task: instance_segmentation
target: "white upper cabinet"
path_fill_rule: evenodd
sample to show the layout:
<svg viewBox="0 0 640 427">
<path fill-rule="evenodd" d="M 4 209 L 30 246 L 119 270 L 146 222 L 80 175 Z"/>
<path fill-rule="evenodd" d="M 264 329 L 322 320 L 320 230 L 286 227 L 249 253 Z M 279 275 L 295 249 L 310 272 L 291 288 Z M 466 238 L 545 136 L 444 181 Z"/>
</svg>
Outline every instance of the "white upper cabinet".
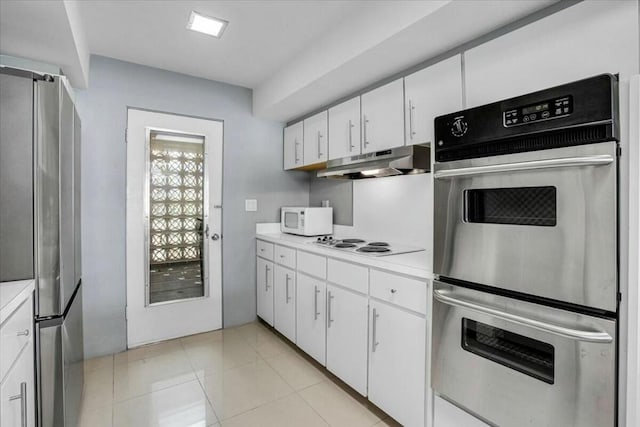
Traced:
<svg viewBox="0 0 640 427">
<path fill-rule="evenodd" d="M 638 73 L 638 3 L 630 1 L 587 1 L 575 5 L 476 47 L 465 53 L 465 71 L 467 107 L 473 107 L 551 87 L 603 73 L 620 73 L 622 80 L 628 79 L 628 75 Z"/>
<path fill-rule="evenodd" d="M 361 154 L 361 137 L 360 114 L 360 97 L 356 97 L 351 99 L 333 107 L 328 110 L 329 129 L 328 152 L 328 159 L 330 160 L 357 155 Z"/>
<path fill-rule="evenodd" d="M 294 169 L 303 166 L 303 122 L 299 122 L 284 128 L 284 170 Z"/>
<path fill-rule="evenodd" d="M 461 110 L 463 106 L 461 61 L 461 54 L 455 56 L 409 75 L 404 79 L 405 99 L 405 137 L 406 145 L 432 143 L 434 138 L 434 121 L 435 117 Z"/>
<path fill-rule="evenodd" d="M 305 166 L 319 163 L 326 162 L 328 155 L 328 145 L 327 141 L 328 127 L 327 111 L 323 111 L 315 115 L 304 120 L 304 153 L 303 157 Z"/>
<path fill-rule="evenodd" d="M 403 79 L 399 79 L 361 95 L 362 131 L 362 152 L 367 153 L 379 151 L 404 145 L 404 114 L 403 110 L 404 100 L 404 90 Z"/>
</svg>

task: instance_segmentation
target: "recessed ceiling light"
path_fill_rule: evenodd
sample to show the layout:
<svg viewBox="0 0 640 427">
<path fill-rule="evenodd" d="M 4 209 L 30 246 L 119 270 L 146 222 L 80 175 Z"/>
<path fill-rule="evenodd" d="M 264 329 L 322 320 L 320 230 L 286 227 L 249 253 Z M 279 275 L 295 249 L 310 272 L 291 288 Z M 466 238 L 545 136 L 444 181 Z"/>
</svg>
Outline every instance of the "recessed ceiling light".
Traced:
<svg viewBox="0 0 640 427">
<path fill-rule="evenodd" d="M 192 10 L 187 26 L 188 29 L 210 35 L 215 37 L 220 38 L 225 29 L 228 24 L 228 21 L 217 18 L 205 16 Z"/>
</svg>

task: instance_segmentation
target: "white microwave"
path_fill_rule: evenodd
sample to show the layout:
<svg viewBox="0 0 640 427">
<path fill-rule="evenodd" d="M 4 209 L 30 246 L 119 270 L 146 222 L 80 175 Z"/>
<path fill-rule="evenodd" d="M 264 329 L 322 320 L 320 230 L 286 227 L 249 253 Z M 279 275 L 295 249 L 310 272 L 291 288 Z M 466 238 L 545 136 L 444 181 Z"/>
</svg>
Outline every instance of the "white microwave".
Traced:
<svg viewBox="0 0 640 427">
<path fill-rule="evenodd" d="M 333 233 L 333 208 L 329 207 L 281 207 L 281 232 L 305 236 L 309 236 L 328 235 Z"/>
</svg>

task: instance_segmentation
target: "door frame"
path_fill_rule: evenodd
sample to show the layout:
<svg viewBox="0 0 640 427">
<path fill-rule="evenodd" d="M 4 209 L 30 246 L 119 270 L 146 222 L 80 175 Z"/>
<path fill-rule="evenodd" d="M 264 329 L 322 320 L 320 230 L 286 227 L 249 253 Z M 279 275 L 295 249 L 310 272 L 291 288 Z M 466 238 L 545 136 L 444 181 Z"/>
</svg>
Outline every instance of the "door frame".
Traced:
<svg viewBox="0 0 640 427">
<path fill-rule="evenodd" d="M 131 331 L 130 318 L 131 311 L 129 289 L 130 280 L 134 279 L 130 270 L 130 241 L 129 233 L 130 225 L 129 210 L 130 206 L 129 197 L 130 187 L 129 176 L 130 172 L 129 161 L 130 140 L 129 121 L 131 111 L 171 116 L 178 118 L 193 119 L 219 123 L 221 127 L 219 148 L 215 149 L 216 153 L 220 156 L 220 168 L 219 201 L 209 197 L 209 205 L 217 207 L 220 229 L 215 231 L 215 227 L 210 227 L 211 232 L 220 234 L 219 247 L 219 278 L 214 270 L 210 267 L 211 261 L 210 256 L 207 262 L 207 274 L 208 284 L 205 288 L 204 296 L 173 301 L 150 304 L 148 298 L 145 282 L 143 282 L 144 296 L 144 309 L 154 309 L 166 306 L 170 312 L 172 307 L 183 307 L 185 303 L 194 303 L 199 301 L 203 304 L 210 298 L 218 299 L 214 313 L 215 318 L 202 328 L 191 331 L 186 334 L 205 332 L 223 328 L 223 266 L 222 262 L 223 256 L 222 234 L 224 219 L 222 204 L 224 187 L 223 183 L 224 157 L 224 120 L 212 118 L 127 106 L 126 117 L 125 142 L 127 146 L 126 153 L 126 166 L 125 180 L 127 192 L 125 203 L 126 230 L 125 265 L 126 274 L 125 289 L 126 304 L 125 309 L 125 318 L 127 341 L 127 348 L 132 348 L 156 342 L 180 337 L 186 335 L 175 331 L 159 338 L 140 339 Z M 144 129 L 145 134 L 144 151 L 145 160 L 143 197 L 148 195 L 148 155 L 149 143 L 148 138 L 151 131 L 173 132 L 196 136 L 205 136 L 204 134 L 193 130 L 185 130 L 169 129 L 165 126 L 149 126 Z M 148 247 L 149 231 L 145 225 L 142 231 L 144 254 L 143 262 L 149 263 Z M 206 172 L 203 192 L 207 189 L 211 193 L 211 179 Z M 205 138 L 205 148 L 211 155 L 214 150 L 212 143 Z M 203 213 L 207 212 L 210 222 L 215 213 L 203 205 Z M 143 214 L 150 201 L 143 200 L 142 204 Z M 212 254 L 207 240 L 206 248 L 202 253 Z M 209 163 L 205 157 L 205 167 Z"/>
</svg>

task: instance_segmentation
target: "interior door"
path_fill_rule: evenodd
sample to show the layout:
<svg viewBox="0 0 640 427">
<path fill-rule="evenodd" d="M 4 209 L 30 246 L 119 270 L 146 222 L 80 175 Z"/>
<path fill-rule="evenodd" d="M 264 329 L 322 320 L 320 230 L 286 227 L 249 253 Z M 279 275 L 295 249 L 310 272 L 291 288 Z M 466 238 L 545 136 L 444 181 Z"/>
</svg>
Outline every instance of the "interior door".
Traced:
<svg viewBox="0 0 640 427">
<path fill-rule="evenodd" d="M 127 143 L 127 331 L 129 347 L 222 328 L 221 285 L 221 223 L 223 122 L 133 109 L 128 110 Z"/>
</svg>

